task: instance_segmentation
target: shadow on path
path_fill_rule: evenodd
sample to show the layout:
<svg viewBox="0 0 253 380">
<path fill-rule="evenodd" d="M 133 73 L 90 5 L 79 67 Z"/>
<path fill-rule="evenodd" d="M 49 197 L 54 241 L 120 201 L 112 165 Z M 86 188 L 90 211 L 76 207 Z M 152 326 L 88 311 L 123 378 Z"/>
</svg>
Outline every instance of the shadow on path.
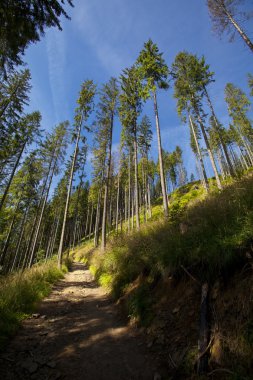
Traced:
<svg viewBox="0 0 253 380">
<path fill-rule="evenodd" d="M 28 379 L 45 380 L 69 379 L 78 380 L 130 380 L 159 378 L 157 374 L 157 365 L 143 343 L 142 338 L 126 325 L 119 317 L 115 306 L 107 296 L 102 288 L 98 286 L 84 264 L 74 264 L 73 269 L 66 277 L 55 286 L 49 297 L 44 300 L 38 308 L 39 318 L 31 318 L 24 321 L 23 326 L 19 333 L 10 343 L 6 351 L 0 358 L 0 378 L 6 380 L 24 380 Z"/>
</svg>

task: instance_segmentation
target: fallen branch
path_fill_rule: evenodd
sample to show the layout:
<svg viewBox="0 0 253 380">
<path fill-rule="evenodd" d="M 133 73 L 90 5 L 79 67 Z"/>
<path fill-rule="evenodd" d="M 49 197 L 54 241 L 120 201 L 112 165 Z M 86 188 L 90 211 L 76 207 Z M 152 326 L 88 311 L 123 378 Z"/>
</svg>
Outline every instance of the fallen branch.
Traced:
<svg viewBox="0 0 253 380">
<path fill-rule="evenodd" d="M 200 354 L 199 355 L 197 359 L 198 360 L 196 360 L 194 365 L 196 365 L 199 360 L 208 352 L 212 345 L 213 343 L 214 337 L 213 335 L 208 344 L 208 345 L 204 351 Z"/>
<path fill-rule="evenodd" d="M 197 370 L 198 374 L 205 374 L 207 371 L 208 364 L 208 360 L 207 353 L 209 344 L 208 343 L 208 323 L 207 319 L 208 309 L 208 295 L 209 287 L 207 282 L 202 285 L 201 294 L 200 319 L 199 339 L 198 344 L 198 351 L 199 353 L 197 363 Z"/>
<path fill-rule="evenodd" d="M 234 375 L 235 373 L 225 368 L 217 368 L 219 369 L 215 369 L 208 373 L 207 372 L 207 376 L 211 376 L 215 373 L 220 372 L 225 372 L 229 374 Z"/>
<path fill-rule="evenodd" d="M 181 264 L 180 267 L 181 265 L 181 267 L 185 272 L 192 280 L 200 285 L 201 285 L 199 281 L 194 277 L 193 277 L 189 271 Z"/>
<path fill-rule="evenodd" d="M 170 354 L 168 355 L 173 367 L 174 367 L 176 370 L 177 366 Z"/>
</svg>

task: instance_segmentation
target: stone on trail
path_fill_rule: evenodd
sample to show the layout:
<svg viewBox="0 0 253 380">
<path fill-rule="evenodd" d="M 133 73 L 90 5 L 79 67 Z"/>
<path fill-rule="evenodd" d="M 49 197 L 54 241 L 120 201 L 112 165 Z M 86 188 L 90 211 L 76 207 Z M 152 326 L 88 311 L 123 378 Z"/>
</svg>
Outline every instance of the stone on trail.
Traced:
<svg viewBox="0 0 253 380">
<path fill-rule="evenodd" d="M 32 374 L 37 371 L 38 367 L 38 364 L 31 359 L 32 358 L 27 358 L 26 360 L 22 362 L 22 367 L 27 370 L 30 374 Z"/>
</svg>

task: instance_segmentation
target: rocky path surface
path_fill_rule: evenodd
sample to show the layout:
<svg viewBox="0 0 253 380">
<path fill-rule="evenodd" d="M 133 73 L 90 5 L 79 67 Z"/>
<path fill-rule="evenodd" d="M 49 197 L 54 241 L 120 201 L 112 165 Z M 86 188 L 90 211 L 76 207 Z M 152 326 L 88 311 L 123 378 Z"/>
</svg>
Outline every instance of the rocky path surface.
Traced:
<svg viewBox="0 0 253 380">
<path fill-rule="evenodd" d="M 23 327 L 0 357 L 0 380 L 24 380 L 28 379 L 45 380 L 82 380 L 131 380 L 144 379 L 157 380 L 161 378 L 155 360 L 147 350 L 142 337 L 135 331 L 127 326 L 125 321 L 120 318 L 115 306 L 106 295 L 104 290 L 96 284 L 90 273 L 83 264 L 74 264 L 72 271 L 54 287 L 49 297 L 43 300 L 38 309 L 37 313 L 23 322 Z"/>
</svg>

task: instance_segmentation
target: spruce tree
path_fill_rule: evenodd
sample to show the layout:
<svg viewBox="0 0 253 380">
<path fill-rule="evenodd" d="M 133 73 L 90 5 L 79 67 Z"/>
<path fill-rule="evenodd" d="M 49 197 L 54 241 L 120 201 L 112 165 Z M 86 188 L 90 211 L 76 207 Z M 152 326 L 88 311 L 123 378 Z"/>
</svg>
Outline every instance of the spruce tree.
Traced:
<svg viewBox="0 0 253 380">
<path fill-rule="evenodd" d="M 187 120 L 185 114 L 192 112 L 196 119 L 200 127 L 202 134 L 208 153 L 215 176 L 218 188 L 222 188 L 214 156 L 210 146 L 205 126 L 206 113 L 204 112 L 203 105 L 204 88 L 209 82 L 212 75 L 209 71 L 209 66 L 205 64 L 204 58 L 200 59 L 200 60 L 195 56 L 186 52 L 180 52 L 176 57 L 172 67 L 172 71 L 175 82 L 174 91 L 174 95 L 177 100 L 177 107 L 179 115 L 185 120 Z"/>
<path fill-rule="evenodd" d="M 89 131 L 90 129 L 86 126 L 84 124 L 88 119 L 93 110 L 94 106 L 94 97 L 96 93 L 96 86 L 92 80 L 86 80 L 82 84 L 78 100 L 77 99 L 78 107 L 76 108 L 75 119 L 75 129 L 73 135 L 73 139 L 75 143 L 74 153 L 72 157 L 72 161 L 69 176 L 67 197 L 65 205 L 64 215 L 59 246 L 58 255 L 58 267 L 61 268 L 62 262 L 63 251 L 63 247 L 66 225 L 71 193 L 73 179 L 75 166 L 79 148 L 79 142 L 81 138 L 81 134 L 83 128 Z"/>
<path fill-rule="evenodd" d="M 163 162 L 162 155 L 162 148 L 160 128 L 158 108 L 157 101 L 157 88 L 164 89 L 164 90 L 168 89 L 168 79 L 169 71 L 167 66 L 156 44 L 153 43 L 151 39 L 145 43 L 142 51 L 141 51 L 137 60 L 137 66 L 141 77 L 144 81 L 145 85 L 142 95 L 145 100 L 152 95 L 154 104 L 154 110 L 155 114 L 156 126 L 158 145 L 158 150 L 160 173 L 160 177 L 162 190 L 163 200 L 163 205 L 165 217 L 168 217 L 168 202 L 165 183 Z"/>
<path fill-rule="evenodd" d="M 101 136 L 100 138 L 104 140 L 102 144 L 102 153 L 105 145 L 105 150 L 106 154 L 104 163 L 106 167 L 105 166 L 104 173 L 105 177 L 104 184 L 104 200 L 102 222 L 101 250 L 104 251 L 106 246 L 106 222 L 108 214 L 108 198 L 110 181 L 111 169 L 112 147 L 112 138 L 113 134 L 114 118 L 117 111 L 118 104 L 118 93 L 119 91 L 116 78 L 111 78 L 109 82 L 104 85 L 103 86 L 100 92 L 100 101 L 98 105 L 97 121 L 99 127 L 99 133 Z"/>
<path fill-rule="evenodd" d="M 138 170 L 138 130 L 137 119 L 140 114 L 142 105 L 141 100 L 142 86 L 140 80 L 139 72 L 135 66 L 130 67 L 132 68 L 125 69 L 123 73 L 120 78 L 121 80 L 121 87 L 122 91 L 120 95 L 120 104 L 119 111 L 121 122 L 125 131 L 128 140 L 129 148 L 129 152 L 130 153 L 131 149 L 131 145 L 133 145 L 134 173 L 134 202 L 132 202 L 132 210 L 134 210 L 134 206 L 135 204 L 136 227 L 138 230 L 140 226 L 139 205 L 139 190 L 138 177 L 139 179 Z M 129 154 L 129 169 L 130 169 L 131 155 Z M 132 222 L 134 222 L 133 215 L 132 217 Z M 129 185 L 129 192 L 130 190 L 130 183 Z M 129 176 L 130 179 L 130 173 Z"/>
<path fill-rule="evenodd" d="M 235 86 L 231 83 L 228 83 L 225 88 L 225 99 L 227 103 L 228 107 L 229 114 L 233 121 L 233 125 L 234 125 L 243 143 L 252 164 L 253 164 L 253 154 L 252 150 L 253 138 L 253 129 L 251 124 L 251 120 L 248 117 L 248 113 L 251 104 L 245 93 L 239 88 Z"/>
<path fill-rule="evenodd" d="M 37 1 L 31 0 L 22 1 L 18 0 L 2 0 L 0 6 L 0 74 L 6 75 L 8 71 L 12 70 L 15 65 L 19 65 L 23 63 L 22 58 L 27 47 L 32 43 L 39 41 L 41 36 L 44 35 L 46 28 L 51 27 L 56 27 L 61 30 L 60 18 L 63 16 L 69 18 L 63 6 L 65 3 L 73 6 L 73 0 L 63 0 L 59 1 L 55 0 L 48 1 L 44 0 Z"/>
</svg>

